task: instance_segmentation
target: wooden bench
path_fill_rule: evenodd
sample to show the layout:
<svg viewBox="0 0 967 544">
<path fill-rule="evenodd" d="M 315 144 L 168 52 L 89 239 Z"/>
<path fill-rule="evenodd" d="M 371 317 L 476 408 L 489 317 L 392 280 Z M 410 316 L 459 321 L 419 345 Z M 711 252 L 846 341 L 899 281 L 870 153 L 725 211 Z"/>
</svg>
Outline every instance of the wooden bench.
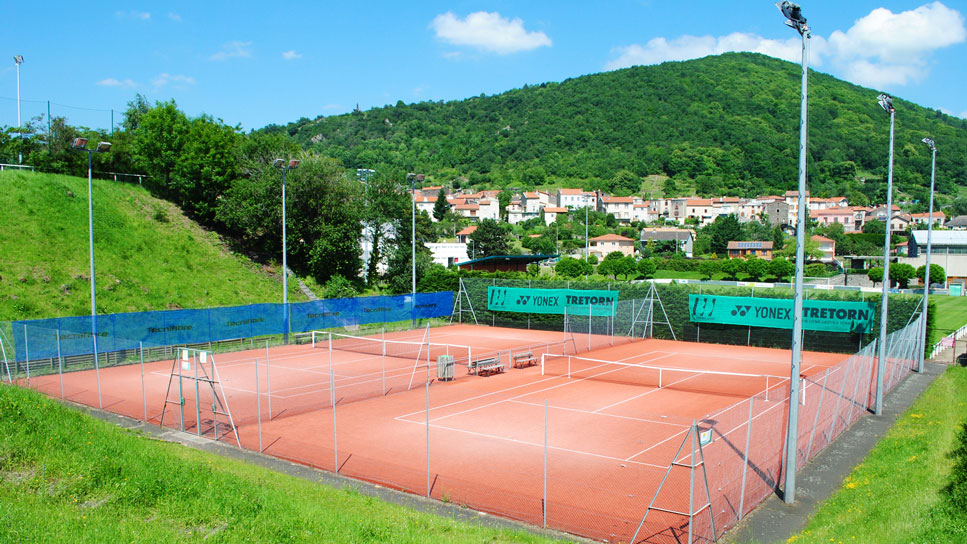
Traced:
<svg viewBox="0 0 967 544">
<path fill-rule="evenodd" d="M 505 365 L 501 364 L 498 357 L 490 357 L 482 359 L 472 360 L 468 363 L 468 373 L 480 376 L 488 376 L 492 374 L 503 372 Z"/>
<path fill-rule="evenodd" d="M 532 352 L 528 351 L 529 352 L 517 353 L 512 356 L 514 368 L 523 368 L 531 366 L 537 364 L 538 360 L 533 354 Z"/>
</svg>

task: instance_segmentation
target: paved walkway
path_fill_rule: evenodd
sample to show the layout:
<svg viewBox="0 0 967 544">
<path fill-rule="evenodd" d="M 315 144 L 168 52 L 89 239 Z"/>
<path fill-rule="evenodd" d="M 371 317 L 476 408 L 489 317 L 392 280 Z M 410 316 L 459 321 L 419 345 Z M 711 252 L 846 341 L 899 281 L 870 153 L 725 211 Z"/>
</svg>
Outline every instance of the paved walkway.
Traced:
<svg viewBox="0 0 967 544">
<path fill-rule="evenodd" d="M 929 385 L 947 368 L 946 364 L 927 362 L 923 374 L 912 373 L 883 399 L 883 415 L 877 416 L 869 414 L 858 421 L 797 474 L 796 502 L 788 506 L 777 495 L 768 499 L 721 539 L 720 543 L 733 544 L 754 542 L 760 544 L 783 543 L 803 529 L 820 504 L 840 488 L 842 482 L 855 466 L 862 462 L 870 451 L 892 426 L 899 416 L 903 414 Z"/>
</svg>

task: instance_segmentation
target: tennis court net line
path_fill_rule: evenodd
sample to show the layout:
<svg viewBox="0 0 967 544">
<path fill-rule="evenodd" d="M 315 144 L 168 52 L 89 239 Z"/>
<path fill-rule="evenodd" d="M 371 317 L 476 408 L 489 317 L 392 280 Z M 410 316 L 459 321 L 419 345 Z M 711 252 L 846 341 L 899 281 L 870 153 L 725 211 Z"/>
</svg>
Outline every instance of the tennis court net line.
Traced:
<svg viewBox="0 0 967 544">
<path fill-rule="evenodd" d="M 764 393 L 768 398 L 768 392 L 788 386 L 789 376 L 728 372 L 705 369 L 693 369 L 657 366 L 595 359 L 571 355 L 565 356 L 556 356 L 549 355 L 541 357 L 541 375 L 563 377 L 638 386 L 702 393 L 741 398 L 750 398 Z"/>
</svg>

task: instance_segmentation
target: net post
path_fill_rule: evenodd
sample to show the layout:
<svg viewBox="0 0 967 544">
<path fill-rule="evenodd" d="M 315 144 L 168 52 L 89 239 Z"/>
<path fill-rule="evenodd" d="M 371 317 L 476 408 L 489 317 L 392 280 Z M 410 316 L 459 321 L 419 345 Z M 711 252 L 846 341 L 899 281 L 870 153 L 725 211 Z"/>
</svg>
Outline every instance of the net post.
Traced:
<svg viewBox="0 0 967 544">
<path fill-rule="evenodd" d="M 57 349 L 58 355 L 58 369 L 60 386 L 61 398 L 65 398 L 63 380 L 63 363 L 59 326 L 56 330 Z"/>
<path fill-rule="evenodd" d="M 260 400 L 260 394 L 258 374 L 258 370 L 259 362 L 257 358 L 255 360 L 255 387 L 257 410 L 257 420 L 258 442 L 258 450 L 260 454 L 263 451 L 262 444 L 261 419 Z"/>
<path fill-rule="evenodd" d="M 269 341 L 267 338 L 265 346 L 266 353 L 266 377 L 267 389 L 268 411 L 269 421 L 273 420 L 272 419 L 271 386 L 270 378 L 269 355 Z"/>
<path fill-rule="evenodd" d="M 337 475 L 339 471 L 338 456 L 337 430 L 336 425 L 337 421 L 336 416 L 335 395 L 334 372 L 332 358 L 332 334 L 330 331 L 329 336 L 329 364 L 330 386 L 330 398 L 333 417 L 333 438 L 334 460 L 334 471 Z"/>
<path fill-rule="evenodd" d="M 147 423 L 146 397 L 146 393 L 144 375 L 144 363 L 143 346 L 143 342 L 139 341 L 139 352 L 140 366 L 141 376 L 142 394 L 143 414 L 144 422 Z M 63 390 L 62 395 L 63 397 Z"/>
<path fill-rule="evenodd" d="M 754 402 L 754 396 L 749 398 L 749 417 L 747 425 L 747 436 L 745 448 L 743 455 L 743 464 L 739 511 L 738 516 L 739 520 L 743 519 L 744 513 L 744 503 L 747 480 L 747 476 L 750 442 L 752 433 L 752 429 Z"/>
<path fill-rule="evenodd" d="M 182 366 L 177 360 L 180 354 L 183 357 L 187 357 L 187 349 L 183 350 L 177 350 L 175 353 L 175 365 L 178 369 L 179 398 L 180 424 L 180 429 L 183 433 L 185 429 L 184 422 L 184 399 L 182 375 Z"/>
</svg>

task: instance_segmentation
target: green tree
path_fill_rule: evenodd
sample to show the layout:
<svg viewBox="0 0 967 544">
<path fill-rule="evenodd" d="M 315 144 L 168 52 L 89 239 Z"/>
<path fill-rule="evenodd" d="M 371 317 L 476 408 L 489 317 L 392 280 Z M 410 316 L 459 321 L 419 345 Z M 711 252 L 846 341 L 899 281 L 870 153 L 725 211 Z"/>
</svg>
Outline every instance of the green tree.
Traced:
<svg viewBox="0 0 967 544">
<path fill-rule="evenodd" d="M 621 195 L 629 195 L 639 193 L 641 190 L 642 179 L 631 171 L 623 169 L 616 172 L 610 183 L 610 190 Z"/>
<path fill-rule="evenodd" d="M 150 177 L 145 182 L 151 187 L 159 189 L 165 194 L 170 194 L 172 178 L 182 154 L 183 149 L 191 129 L 191 125 L 184 113 L 179 110 L 175 102 L 172 100 L 167 102 L 159 102 L 152 108 L 141 116 L 135 135 L 134 155 L 137 162 Z"/>
<path fill-rule="evenodd" d="M 719 216 L 708 226 L 702 231 L 711 235 L 711 250 L 715 253 L 721 255 L 726 253 L 728 242 L 741 239 L 742 230 L 737 218 L 733 213 L 728 215 Z"/>
<path fill-rule="evenodd" d="M 864 223 L 863 229 L 863 233 L 868 234 L 876 234 L 885 235 L 885 222 L 880 220 L 869 220 Z"/>
<path fill-rule="evenodd" d="M 781 257 L 775 257 L 769 263 L 769 274 L 777 278 L 780 282 L 785 281 L 789 281 L 791 276 L 795 273 L 795 266 L 793 262 Z"/>
<path fill-rule="evenodd" d="M 141 119 L 151 108 L 146 98 L 138 92 L 133 100 L 127 103 L 127 108 L 123 115 L 122 127 L 125 132 L 134 133 L 140 125 Z"/>
<path fill-rule="evenodd" d="M 629 267 L 624 254 L 619 251 L 614 251 L 605 256 L 599 265 L 597 270 L 599 274 L 612 276 L 615 280 L 619 274 L 626 275 L 632 271 L 634 267 L 633 258 L 632 259 L 632 265 Z"/>
<path fill-rule="evenodd" d="M 930 268 L 930 281 L 931 285 L 938 284 L 943 286 L 946 282 L 946 273 L 944 268 L 939 265 L 931 263 Z M 924 280 L 926 265 L 922 265 L 916 269 L 916 276 L 921 283 L 922 284 Z"/>
<path fill-rule="evenodd" d="M 874 285 L 879 282 L 883 281 L 883 267 L 875 267 L 869 269 L 867 273 L 868 278 Z"/>
<path fill-rule="evenodd" d="M 435 202 L 433 210 L 433 216 L 438 222 L 443 220 L 450 208 L 446 196 L 446 191 L 442 186 L 438 193 L 436 202 Z"/>
<path fill-rule="evenodd" d="M 712 279 L 713 276 L 722 270 L 722 261 L 715 259 L 703 260 L 699 265 L 699 272 L 707 279 Z"/>
<path fill-rule="evenodd" d="M 637 262 L 637 267 L 638 273 L 642 276 L 646 278 L 650 278 L 656 273 L 657 269 L 657 265 L 654 259 L 650 258 L 644 258 Z"/>
<path fill-rule="evenodd" d="M 409 194 L 392 175 L 386 175 L 380 172 L 370 178 L 364 186 L 365 204 L 363 211 L 364 234 L 368 239 L 371 250 L 366 273 L 366 280 L 369 285 L 374 285 L 379 279 L 379 269 L 386 256 L 392 253 L 393 249 L 409 239 L 404 233 L 405 241 L 400 234 L 402 230 L 411 231 L 412 212 Z"/>
<path fill-rule="evenodd" d="M 890 267 L 890 276 L 891 282 L 895 282 L 902 289 L 907 289 L 910 279 L 916 276 L 916 270 L 912 265 L 905 263 L 893 263 Z"/>
<path fill-rule="evenodd" d="M 750 255 L 746 260 L 745 267 L 745 271 L 753 281 L 757 281 L 766 276 L 769 270 L 769 262 L 754 255 Z"/>
<path fill-rule="evenodd" d="M 183 140 L 177 162 L 168 187 L 168 194 L 185 209 L 199 218 L 203 222 L 209 222 L 215 218 L 218 198 L 229 188 L 232 181 L 238 177 L 238 149 L 241 137 L 236 130 L 208 116 L 204 115 L 190 121 L 190 127 L 187 137 Z M 148 122 L 146 114 L 142 121 L 142 126 Z M 278 184 L 281 192 L 281 175 Z"/>
<path fill-rule="evenodd" d="M 560 276 L 570 278 L 576 278 L 582 276 L 591 274 L 593 271 L 590 264 L 582 259 L 577 259 L 567 256 L 560 259 L 555 266 L 555 273 Z"/>
<path fill-rule="evenodd" d="M 774 253 L 778 252 L 784 249 L 785 243 L 785 233 L 779 225 L 776 225 L 773 229 L 772 235 L 773 245 L 773 249 Z"/>
<path fill-rule="evenodd" d="M 711 251 L 712 241 L 712 236 L 705 232 L 698 234 L 693 245 L 693 255 L 697 256 L 706 255 L 713 252 Z"/>
<path fill-rule="evenodd" d="M 503 225 L 491 219 L 483 219 L 478 223 L 478 227 L 470 237 L 475 245 L 477 257 L 481 257 L 497 255 L 507 255 L 509 248 L 508 235 Z"/>
<path fill-rule="evenodd" d="M 741 271 L 742 261 L 738 259 L 726 259 L 722 261 L 721 272 L 725 273 L 727 278 L 734 280 L 739 272 Z"/>
</svg>

